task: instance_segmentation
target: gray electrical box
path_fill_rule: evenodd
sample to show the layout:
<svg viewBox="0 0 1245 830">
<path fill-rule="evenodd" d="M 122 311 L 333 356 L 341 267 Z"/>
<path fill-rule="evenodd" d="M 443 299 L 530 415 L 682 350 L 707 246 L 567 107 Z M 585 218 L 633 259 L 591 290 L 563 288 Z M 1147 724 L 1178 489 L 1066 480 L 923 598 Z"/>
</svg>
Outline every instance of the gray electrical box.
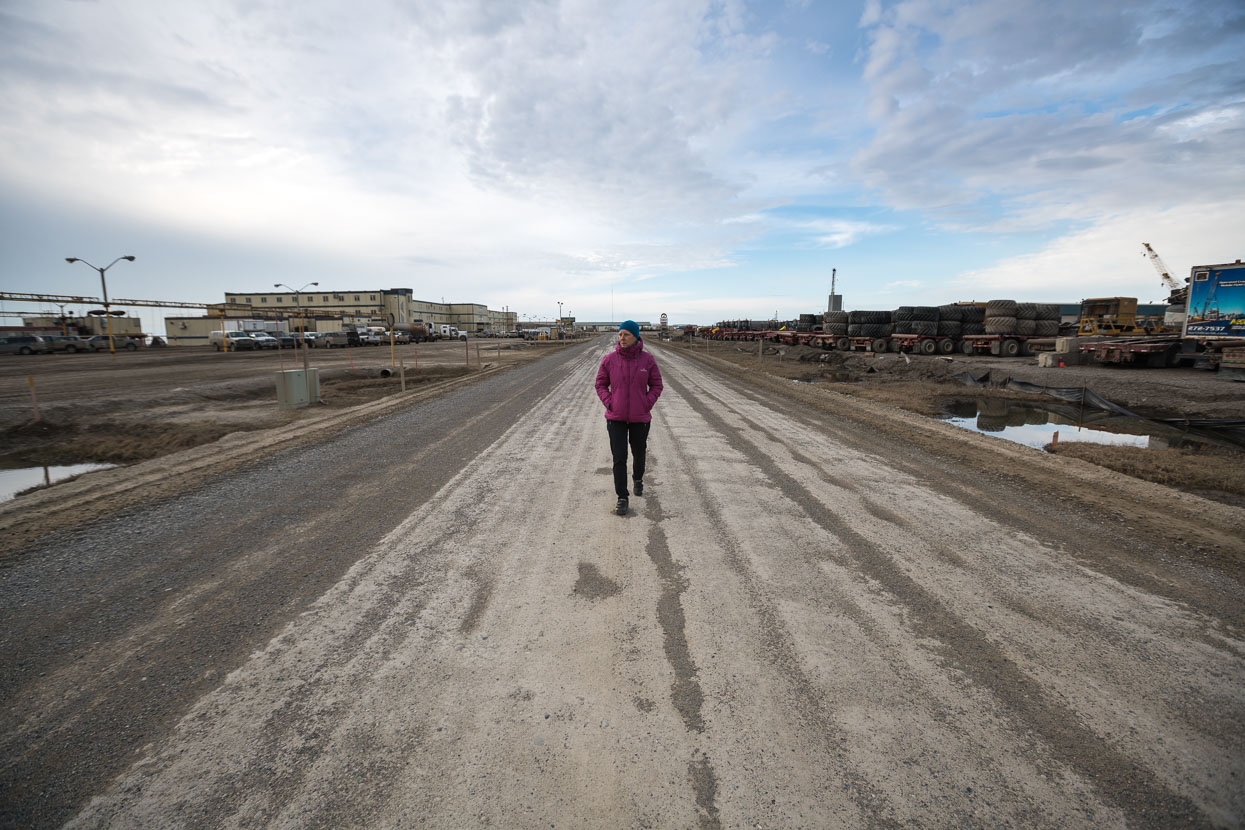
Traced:
<svg viewBox="0 0 1245 830">
<path fill-rule="evenodd" d="M 302 408 L 320 400 L 320 389 L 318 369 L 313 368 L 305 372 L 301 369 L 279 371 L 275 373 L 275 378 L 279 407 L 283 409 Z"/>
<path fill-rule="evenodd" d="M 842 310 L 842 295 L 836 294 L 829 294 L 828 311 L 838 312 Z"/>
</svg>

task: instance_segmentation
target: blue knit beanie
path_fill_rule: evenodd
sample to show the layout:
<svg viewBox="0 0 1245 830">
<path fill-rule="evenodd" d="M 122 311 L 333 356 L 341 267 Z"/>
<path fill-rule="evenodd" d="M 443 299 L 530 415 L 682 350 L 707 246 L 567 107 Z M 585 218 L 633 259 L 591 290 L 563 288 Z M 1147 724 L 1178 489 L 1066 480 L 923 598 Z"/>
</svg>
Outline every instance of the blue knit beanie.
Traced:
<svg viewBox="0 0 1245 830">
<path fill-rule="evenodd" d="M 631 320 L 626 320 L 619 327 L 619 332 L 624 330 L 630 332 L 634 337 L 639 338 L 639 327 L 637 323 Z"/>
</svg>

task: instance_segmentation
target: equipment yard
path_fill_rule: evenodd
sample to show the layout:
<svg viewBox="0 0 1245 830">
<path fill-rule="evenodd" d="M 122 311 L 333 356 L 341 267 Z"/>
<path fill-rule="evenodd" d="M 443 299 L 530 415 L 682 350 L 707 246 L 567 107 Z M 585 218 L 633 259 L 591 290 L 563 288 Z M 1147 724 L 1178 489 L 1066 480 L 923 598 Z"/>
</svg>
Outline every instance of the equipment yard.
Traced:
<svg viewBox="0 0 1245 830">
<path fill-rule="evenodd" d="M 1224 827 L 1245 824 L 1245 520 L 1239 475 L 1198 487 L 1172 472 L 1174 488 L 939 421 L 957 402 L 1034 400 L 1011 389 L 966 387 L 955 376 L 990 372 L 1050 387 L 1083 387 L 1145 418 L 1245 418 L 1245 386 L 1198 370 L 1086 366 L 1040 369 L 1028 358 L 878 354 L 699 340 L 650 345 L 667 383 L 653 414 L 646 493 L 615 517 L 608 442 L 592 380 L 610 340 L 472 348 L 469 372 L 462 343 L 423 344 L 401 395 L 385 348 L 319 353 L 326 407 L 278 411 L 272 376 L 289 353 L 214 354 L 205 350 L 16 358 L 0 363 L 2 453 L 31 462 L 108 459 L 129 428 L 140 449 L 174 435 L 142 460 L 0 502 L 3 692 L 0 820 L 7 826 L 538 827 Z M 1185 473 L 1218 461 L 1242 470 L 1239 451 L 1213 441 L 1202 448 L 1143 449 L 1184 459 Z M 43 421 L 32 424 L 28 375 L 34 376 Z"/>
</svg>

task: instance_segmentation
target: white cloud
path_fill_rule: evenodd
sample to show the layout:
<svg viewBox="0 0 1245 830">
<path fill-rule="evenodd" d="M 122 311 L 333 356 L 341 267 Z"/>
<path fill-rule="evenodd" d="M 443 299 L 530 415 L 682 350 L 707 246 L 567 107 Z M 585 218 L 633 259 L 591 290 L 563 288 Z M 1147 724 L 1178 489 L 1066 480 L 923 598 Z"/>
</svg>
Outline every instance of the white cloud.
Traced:
<svg viewBox="0 0 1245 830">
<path fill-rule="evenodd" d="M 1133 296 L 1144 302 L 1162 302 L 1168 294 L 1150 263 L 1142 254 L 1142 242 L 1150 242 L 1180 281 L 1186 278 L 1193 266 L 1234 261 L 1241 256 L 1241 217 L 1245 215 L 1245 197 L 1230 201 L 1182 206 L 1166 210 L 1138 209 L 1104 217 L 1090 226 L 1063 236 L 1033 253 L 1004 259 L 990 267 L 961 273 L 951 284 L 960 294 L 981 299 L 998 298 L 1051 301 L 1077 301 L 1087 296 Z"/>
<path fill-rule="evenodd" d="M 1245 128 L 1236 58 L 1245 12 L 1205 2 L 1186 9 L 1160 39 L 1147 36 L 1146 20 L 1168 18 L 1161 3 L 1087 5 L 1073 0 L 939 4 L 921 0 L 905 0 L 867 13 L 863 20 L 869 41 L 863 65 L 877 134 L 853 159 L 853 170 L 896 207 L 935 210 L 950 206 L 983 205 L 983 225 L 995 222 L 1001 209 L 1015 225 L 1048 212 L 1052 204 L 1075 204 L 1087 219 L 1142 205 L 1159 208 L 1190 199 L 1222 199 L 1238 190 L 1245 167 L 1239 148 Z"/>
</svg>

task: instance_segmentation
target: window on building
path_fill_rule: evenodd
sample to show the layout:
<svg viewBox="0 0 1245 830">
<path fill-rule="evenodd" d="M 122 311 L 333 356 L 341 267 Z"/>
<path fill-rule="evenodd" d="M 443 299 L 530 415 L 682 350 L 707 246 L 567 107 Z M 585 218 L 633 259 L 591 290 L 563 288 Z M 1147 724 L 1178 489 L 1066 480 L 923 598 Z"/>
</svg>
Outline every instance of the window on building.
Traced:
<svg viewBox="0 0 1245 830">
<path fill-rule="evenodd" d="M 268 299 L 267 297 L 261 297 L 261 303 L 267 303 Z"/>
<path fill-rule="evenodd" d="M 279 295 L 275 298 L 277 303 L 282 303 L 283 301 L 283 297 Z"/>
<path fill-rule="evenodd" d="M 360 296 L 358 295 L 354 295 L 354 299 L 356 302 L 360 300 Z"/>
<path fill-rule="evenodd" d="M 371 301 L 375 301 L 376 299 L 376 295 L 372 294 L 374 295 L 370 295 L 370 299 Z"/>
<path fill-rule="evenodd" d="M 327 303 L 329 302 L 329 298 L 327 295 L 322 297 L 322 302 Z"/>
</svg>

